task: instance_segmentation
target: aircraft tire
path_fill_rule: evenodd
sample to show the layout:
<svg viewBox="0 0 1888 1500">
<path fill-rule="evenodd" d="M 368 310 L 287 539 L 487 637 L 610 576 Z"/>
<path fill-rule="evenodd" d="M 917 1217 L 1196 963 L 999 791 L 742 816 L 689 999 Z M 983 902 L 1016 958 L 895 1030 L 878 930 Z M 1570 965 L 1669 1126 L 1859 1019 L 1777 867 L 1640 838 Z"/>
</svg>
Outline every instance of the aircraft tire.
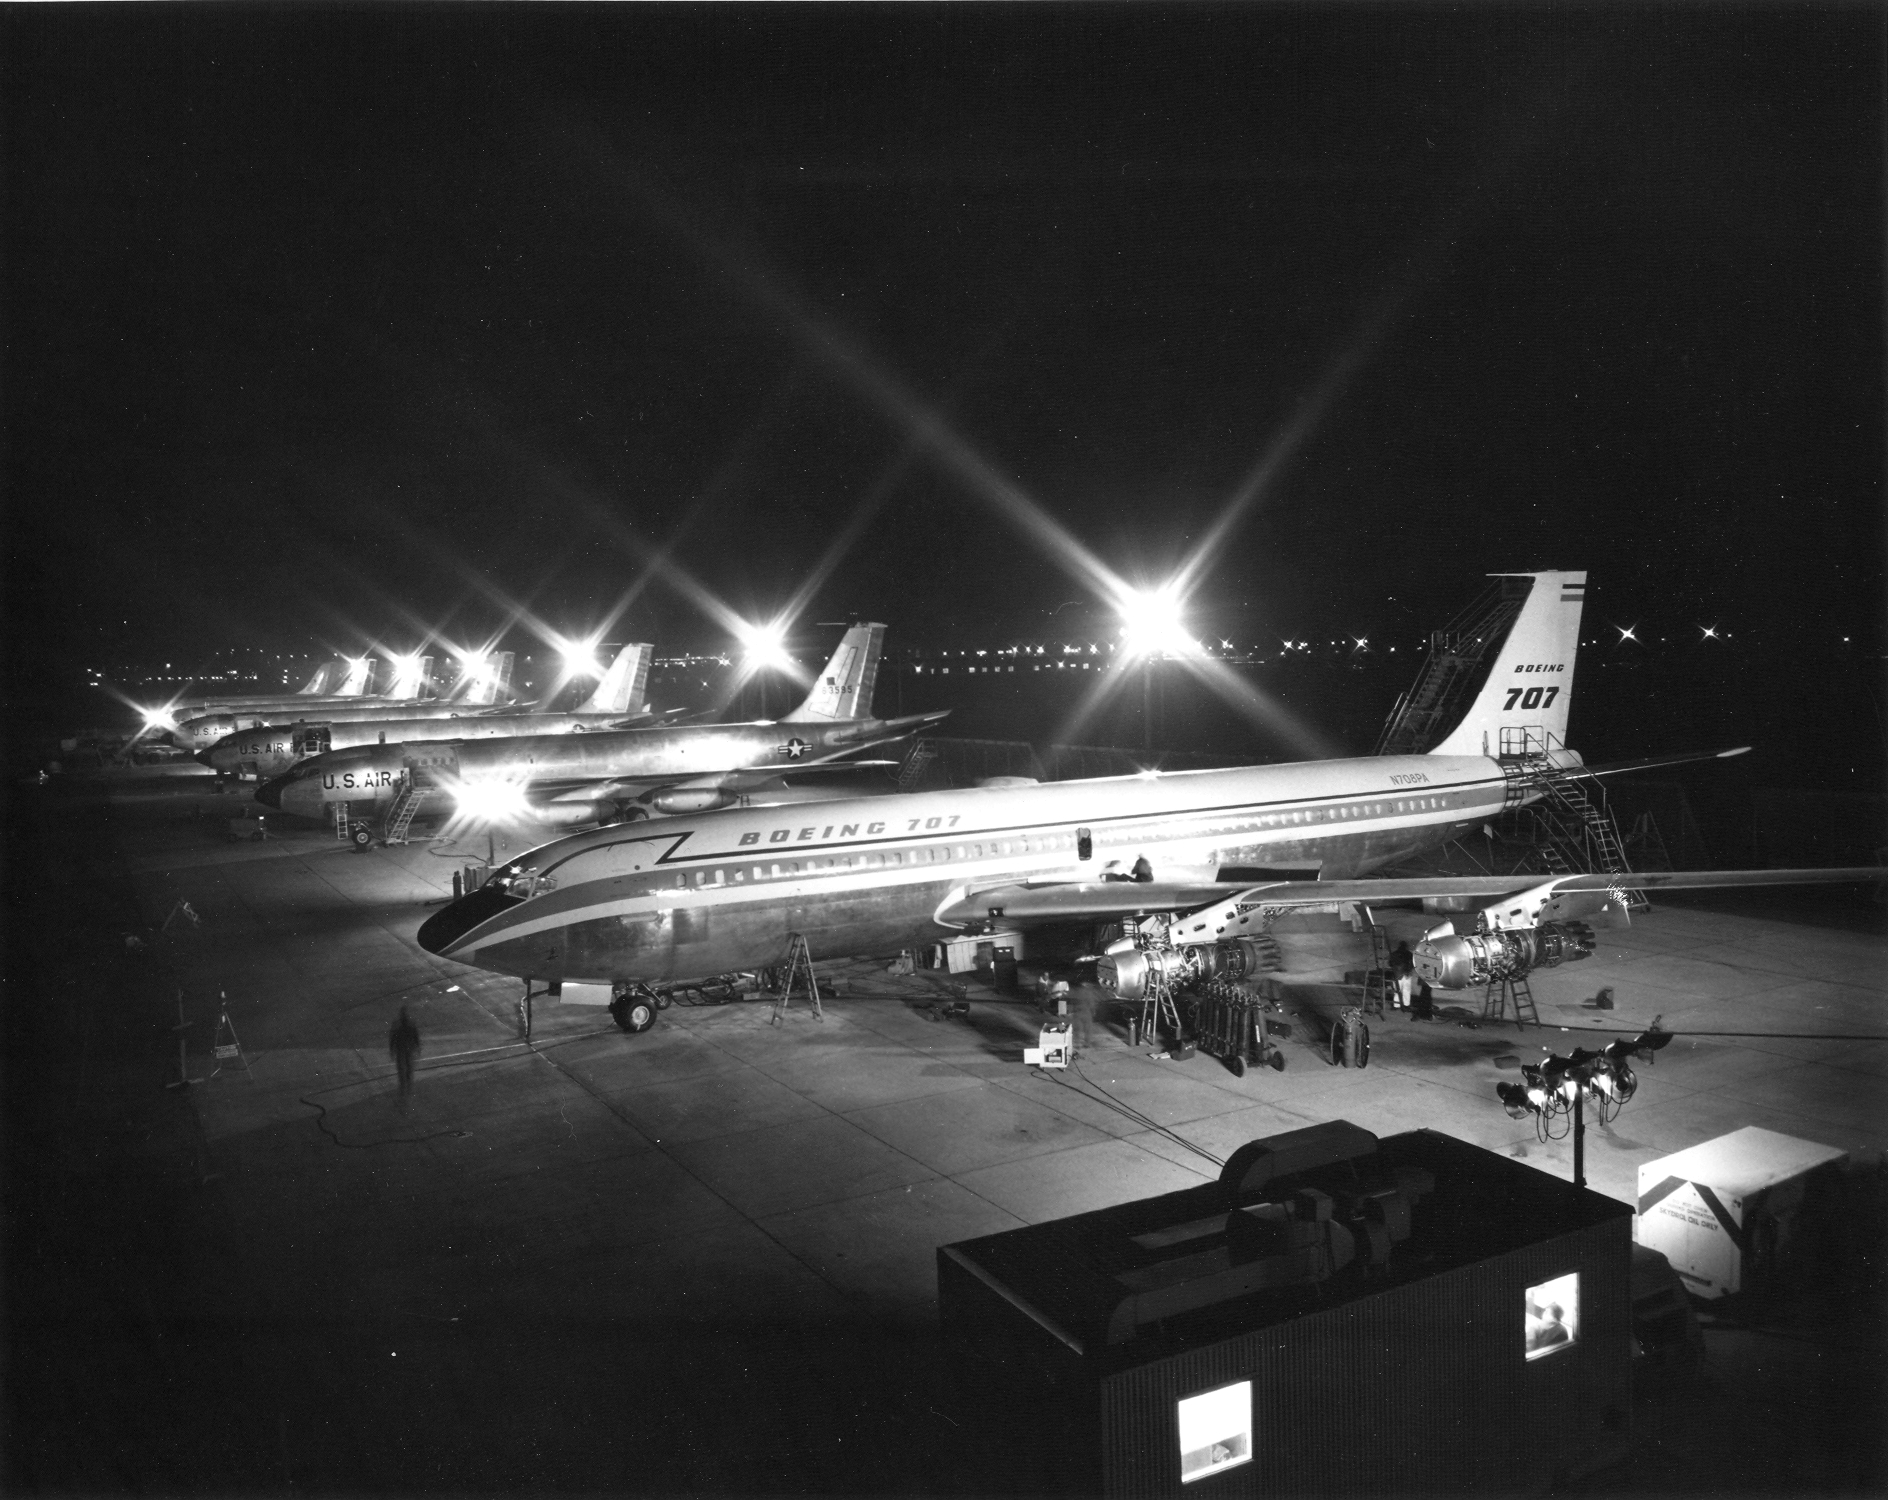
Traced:
<svg viewBox="0 0 1888 1500">
<path fill-rule="evenodd" d="M 1286 1067 L 1286 1059 L 1282 1051 L 1273 1048 L 1270 1059 L 1270 1065 L 1276 1071 L 1283 1072 Z"/>
<path fill-rule="evenodd" d="M 1225 1059 L 1227 1067 L 1235 1077 L 1243 1077 L 1246 1071 L 1246 1062 L 1243 1056 L 1235 1054 Z"/>
<path fill-rule="evenodd" d="M 657 1017 L 657 1005 L 651 996 L 640 994 L 632 994 L 618 997 L 612 1001 L 610 1012 L 620 1029 L 631 1034 L 642 1034 L 653 1026 Z"/>
<path fill-rule="evenodd" d="M 373 840 L 373 834 L 370 828 L 363 824 L 355 824 L 350 829 L 349 834 L 350 842 L 357 851 L 364 851 L 371 847 Z"/>
<path fill-rule="evenodd" d="M 655 1004 L 659 1010 L 668 1010 L 674 1003 L 672 995 L 668 993 L 658 993 L 655 997 Z"/>
</svg>

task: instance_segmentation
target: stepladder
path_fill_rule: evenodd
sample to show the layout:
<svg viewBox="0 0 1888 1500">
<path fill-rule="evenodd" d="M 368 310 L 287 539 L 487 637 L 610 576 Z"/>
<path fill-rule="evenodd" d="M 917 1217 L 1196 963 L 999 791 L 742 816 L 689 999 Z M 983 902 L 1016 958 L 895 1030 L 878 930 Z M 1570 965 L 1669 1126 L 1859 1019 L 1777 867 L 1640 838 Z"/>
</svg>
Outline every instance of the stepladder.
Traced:
<svg viewBox="0 0 1888 1500">
<path fill-rule="evenodd" d="M 815 1018 L 823 1021 L 823 1010 L 817 978 L 804 934 L 794 933 L 789 936 L 788 954 L 779 974 L 779 983 L 770 1023 L 777 1025 L 783 1021 L 796 991 L 802 991 L 808 999 Z"/>
</svg>

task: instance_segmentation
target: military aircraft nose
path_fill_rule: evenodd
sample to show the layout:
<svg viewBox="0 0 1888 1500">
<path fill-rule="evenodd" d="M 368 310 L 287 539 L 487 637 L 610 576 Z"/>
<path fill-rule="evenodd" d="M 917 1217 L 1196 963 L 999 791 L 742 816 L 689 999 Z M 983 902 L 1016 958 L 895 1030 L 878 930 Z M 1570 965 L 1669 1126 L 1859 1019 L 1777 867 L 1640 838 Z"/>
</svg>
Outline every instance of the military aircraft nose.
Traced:
<svg viewBox="0 0 1888 1500">
<path fill-rule="evenodd" d="M 200 763 L 215 769 L 218 767 L 213 748 L 206 748 L 196 751 L 193 758 Z"/>
<path fill-rule="evenodd" d="M 288 778 L 279 777 L 259 785 L 255 793 L 255 800 L 271 808 L 282 809 L 282 793 Z"/>
<path fill-rule="evenodd" d="M 423 949 L 438 956 L 451 956 L 452 950 L 466 934 L 493 916 L 519 903 L 521 899 L 493 884 L 488 884 L 450 904 L 427 919 L 418 930 L 417 940 Z"/>
</svg>

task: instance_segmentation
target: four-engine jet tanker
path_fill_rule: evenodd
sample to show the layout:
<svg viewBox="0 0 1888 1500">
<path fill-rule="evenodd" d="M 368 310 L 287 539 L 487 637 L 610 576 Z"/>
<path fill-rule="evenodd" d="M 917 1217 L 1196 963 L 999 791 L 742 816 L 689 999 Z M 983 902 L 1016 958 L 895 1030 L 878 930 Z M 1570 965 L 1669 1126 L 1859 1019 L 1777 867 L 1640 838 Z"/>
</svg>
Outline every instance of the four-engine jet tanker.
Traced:
<svg viewBox="0 0 1888 1500">
<path fill-rule="evenodd" d="M 269 778 L 280 776 L 308 757 L 365 745 L 409 743 L 434 738 L 465 740 L 626 728 L 651 716 L 643 699 L 653 648 L 647 642 L 625 645 L 591 695 L 569 714 L 545 714 L 478 709 L 458 699 L 404 710 L 394 705 L 324 714 L 298 723 L 268 725 L 227 734 L 195 757 L 220 773 Z"/>
<path fill-rule="evenodd" d="M 539 734 L 510 739 L 420 741 L 364 746 L 313 757 L 256 791 L 258 802 L 313 818 L 342 803 L 351 818 L 380 817 L 407 785 L 448 794 L 462 815 L 572 825 L 618 817 L 638 818 L 735 805 L 790 771 L 804 775 L 875 745 L 902 738 L 946 716 L 941 712 L 885 721 L 861 716 L 865 692 L 874 680 L 885 626 L 852 626 L 802 706 L 780 722 L 680 726 L 581 734 Z"/>
<path fill-rule="evenodd" d="M 349 660 L 334 659 L 319 666 L 304 686 L 295 693 L 231 694 L 181 694 L 160 705 L 141 708 L 146 729 L 171 742 L 194 749 L 202 747 L 201 735 L 193 736 L 182 733 L 179 727 L 211 715 L 233 715 L 251 717 L 257 714 L 274 716 L 313 705 L 362 701 L 377 664 L 372 657 Z"/>
<path fill-rule="evenodd" d="M 1624 920 L 1622 883 L 1641 889 L 1884 879 L 1884 869 L 1360 879 L 1541 796 L 1548 781 L 1589 772 L 1563 743 L 1585 574 L 1544 571 L 1534 581 L 1489 678 L 1458 728 L 1431 753 L 844 800 L 803 807 L 753 807 L 564 836 L 509 862 L 484 887 L 447 906 L 420 927 L 419 943 L 437 955 L 528 980 L 610 984 L 618 1024 L 637 1031 L 653 1023 L 655 993 L 783 962 L 790 934 L 803 934 L 816 956 L 891 954 L 968 929 L 1122 922 L 1128 931 L 1099 958 L 1098 978 L 1126 1000 L 1160 985 L 1244 975 L 1259 964 L 1259 939 L 1282 913 L 1415 901 L 1461 913 L 1435 927 L 1416 950 L 1417 969 L 1434 985 L 1454 989 L 1586 956 L 1594 924 Z"/>
<path fill-rule="evenodd" d="M 257 727 L 293 717 L 397 711 L 413 707 L 428 679 L 432 658 L 426 657 L 403 665 L 384 693 L 299 694 L 271 699 L 256 699 L 242 705 L 214 704 L 199 713 L 172 707 L 168 719 L 174 726 L 165 737 L 173 743 L 199 752 L 237 729 Z M 367 685 L 376 662 L 367 657 L 344 681 L 343 686 Z"/>
</svg>

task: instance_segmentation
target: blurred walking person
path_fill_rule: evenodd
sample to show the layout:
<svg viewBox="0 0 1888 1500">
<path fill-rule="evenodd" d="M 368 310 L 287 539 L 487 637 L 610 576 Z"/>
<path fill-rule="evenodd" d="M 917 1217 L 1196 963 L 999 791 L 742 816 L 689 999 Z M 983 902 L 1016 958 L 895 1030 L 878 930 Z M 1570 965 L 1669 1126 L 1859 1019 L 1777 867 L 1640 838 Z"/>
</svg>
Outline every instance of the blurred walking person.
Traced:
<svg viewBox="0 0 1888 1500">
<path fill-rule="evenodd" d="M 395 1062 L 398 1076 L 400 1098 L 403 1108 L 411 1091 L 415 1063 L 421 1044 L 418 1028 L 411 1019 L 405 1006 L 402 1006 L 397 1018 L 390 1027 L 388 1037 L 389 1051 Z"/>
</svg>

